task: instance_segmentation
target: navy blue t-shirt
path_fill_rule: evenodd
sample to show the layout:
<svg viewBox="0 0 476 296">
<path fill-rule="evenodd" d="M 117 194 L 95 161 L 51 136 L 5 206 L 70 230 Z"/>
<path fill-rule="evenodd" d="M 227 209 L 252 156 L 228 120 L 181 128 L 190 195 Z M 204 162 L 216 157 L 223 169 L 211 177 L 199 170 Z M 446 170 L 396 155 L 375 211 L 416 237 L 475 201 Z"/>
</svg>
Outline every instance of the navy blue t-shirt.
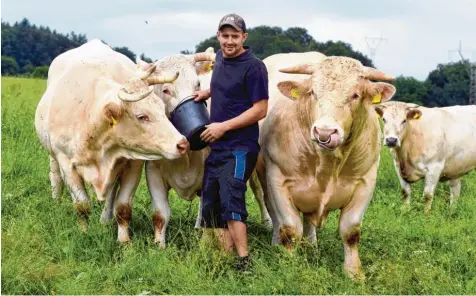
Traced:
<svg viewBox="0 0 476 296">
<path fill-rule="evenodd" d="M 251 47 L 245 46 L 246 51 L 242 54 L 236 57 L 230 58 L 224 58 L 221 49 L 217 52 L 210 85 L 211 95 L 211 109 L 210 116 L 211 122 L 223 122 L 236 117 L 240 115 L 252 107 L 254 103 L 260 100 L 269 98 L 268 87 L 268 75 L 267 70 L 263 62 L 252 53 Z M 225 149 L 242 150 L 252 152 L 259 152 L 260 148 L 258 143 L 259 131 L 258 122 L 249 126 L 226 132 L 223 137 L 210 144 L 211 149 Z"/>
</svg>

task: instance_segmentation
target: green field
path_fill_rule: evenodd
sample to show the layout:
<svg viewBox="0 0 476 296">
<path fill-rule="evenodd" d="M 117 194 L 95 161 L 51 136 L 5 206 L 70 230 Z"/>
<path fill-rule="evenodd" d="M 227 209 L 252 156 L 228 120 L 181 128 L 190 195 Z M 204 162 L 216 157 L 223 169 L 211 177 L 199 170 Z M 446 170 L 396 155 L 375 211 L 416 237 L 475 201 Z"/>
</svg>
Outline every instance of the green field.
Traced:
<svg viewBox="0 0 476 296">
<path fill-rule="evenodd" d="M 247 200 L 250 213 L 249 236 L 250 248 L 254 261 L 253 274 L 243 275 L 230 268 L 234 258 L 200 246 L 200 232 L 194 229 L 198 201 L 188 202 L 171 195 L 172 216 L 167 233 L 168 248 L 164 251 L 154 245 L 150 198 L 143 179 L 134 199 L 131 229 L 132 243 L 122 246 L 116 242 L 116 224 L 104 225 L 99 223 L 101 206 L 93 194 L 89 231 L 83 234 L 78 227 L 71 199 L 66 191 L 59 200 L 52 200 L 48 176 L 49 168 L 48 154 L 40 145 L 34 129 L 34 115 L 37 104 L 46 86 L 46 80 L 2 78 L 2 115 L 1 240 L 1 294 L 278 294 L 476 294 L 476 171 L 463 178 L 461 198 L 453 209 L 449 207 L 449 192 L 447 184 L 440 184 L 437 188 L 431 215 L 425 216 L 421 182 L 413 185 L 413 200 L 409 212 L 401 209 L 400 189 L 388 149 L 383 149 L 375 195 L 364 217 L 359 251 L 366 278 L 365 283 L 354 283 L 342 273 L 343 246 L 337 231 L 338 212 L 330 213 L 326 227 L 318 233 L 318 247 L 305 243 L 297 247 L 294 256 L 290 256 L 283 247 L 270 245 L 272 232 L 260 226 L 258 205 L 250 193 Z"/>
</svg>

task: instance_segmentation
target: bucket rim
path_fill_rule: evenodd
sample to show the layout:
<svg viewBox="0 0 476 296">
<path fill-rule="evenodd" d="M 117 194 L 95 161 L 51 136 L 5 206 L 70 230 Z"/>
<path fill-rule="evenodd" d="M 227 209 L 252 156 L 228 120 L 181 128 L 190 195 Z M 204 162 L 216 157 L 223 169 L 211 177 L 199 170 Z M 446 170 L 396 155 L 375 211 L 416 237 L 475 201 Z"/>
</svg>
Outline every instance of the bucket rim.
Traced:
<svg viewBox="0 0 476 296">
<path fill-rule="evenodd" d="M 171 112 L 171 114 L 174 114 L 177 109 L 182 105 L 188 101 L 189 101 L 195 98 L 197 96 L 195 95 L 190 95 L 186 97 L 181 100 L 177 105 Z M 204 101 L 200 101 L 196 102 L 199 103 L 203 102 L 207 107 L 207 103 Z"/>
</svg>

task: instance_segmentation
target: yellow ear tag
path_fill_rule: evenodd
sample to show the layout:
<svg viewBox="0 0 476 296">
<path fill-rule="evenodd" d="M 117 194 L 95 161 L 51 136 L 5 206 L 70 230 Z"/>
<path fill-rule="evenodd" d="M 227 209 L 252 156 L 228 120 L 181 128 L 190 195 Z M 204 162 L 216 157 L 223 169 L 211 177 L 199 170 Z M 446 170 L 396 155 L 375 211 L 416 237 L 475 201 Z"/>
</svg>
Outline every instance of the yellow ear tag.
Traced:
<svg viewBox="0 0 476 296">
<path fill-rule="evenodd" d="M 212 71 L 213 67 L 212 64 L 208 64 L 204 67 L 206 68 L 204 69 L 207 74 L 209 72 Z"/>
<path fill-rule="evenodd" d="M 293 99 L 298 99 L 300 96 L 300 90 L 299 92 L 298 88 L 292 88 L 290 92 L 291 97 L 295 98 Z"/>
<path fill-rule="evenodd" d="M 372 103 L 377 104 L 381 102 L 382 98 L 382 97 L 381 93 L 379 93 L 373 97 L 372 102 Z"/>
<path fill-rule="evenodd" d="M 114 125 L 118 124 L 117 123 L 116 119 L 112 116 L 111 117 L 113 126 Z"/>
<path fill-rule="evenodd" d="M 415 119 L 419 119 L 421 117 L 420 113 L 416 112 L 413 117 Z"/>
<path fill-rule="evenodd" d="M 380 120 L 381 117 L 379 113 L 376 113 L 378 119 L 379 118 Z"/>
</svg>

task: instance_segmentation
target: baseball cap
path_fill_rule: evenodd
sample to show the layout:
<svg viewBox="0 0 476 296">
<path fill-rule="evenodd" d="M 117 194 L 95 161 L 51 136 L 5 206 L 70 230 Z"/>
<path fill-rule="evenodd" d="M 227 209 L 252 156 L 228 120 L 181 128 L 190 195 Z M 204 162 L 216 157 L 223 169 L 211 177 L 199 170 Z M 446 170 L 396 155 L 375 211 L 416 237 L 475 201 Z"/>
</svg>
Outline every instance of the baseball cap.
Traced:
<svg viewBox="0 0 476 296">
<path fill-rule="evenodd" d="M 246 32 L 246 26 L 245 22 L 241 16 L 240 16 L 236 14 L 233 13 L 225 15 L 222 19 L 221 18 L 218 28 L 219 31 L 223 26 L 227 25 L 231 26 L 237 30 L 241 31 Z"/>
</svg>

